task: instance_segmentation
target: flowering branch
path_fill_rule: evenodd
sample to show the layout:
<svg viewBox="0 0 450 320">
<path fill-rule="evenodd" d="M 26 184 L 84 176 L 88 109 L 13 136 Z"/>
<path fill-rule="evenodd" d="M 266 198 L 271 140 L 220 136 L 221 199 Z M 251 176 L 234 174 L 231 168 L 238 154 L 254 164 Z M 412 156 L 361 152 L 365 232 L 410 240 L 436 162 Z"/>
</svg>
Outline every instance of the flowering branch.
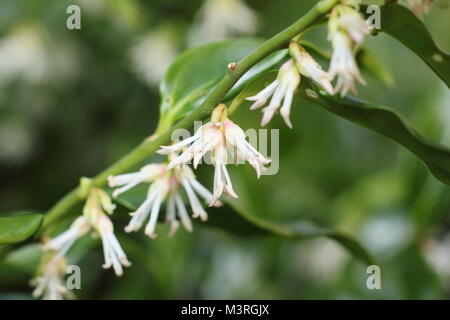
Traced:
<svg viewBox="0 0 450 320">
<path fill-rule="evenodd" d="M 293 24 L 265 42 L 244 58 L 238 62 L 236 68 L 229 70 L 223 79 L 219 82 L 215 88 L 206 98 L 199 108 L 193 111 L 177 124 L 160 135 L 149 138 L 145 140 L 133 150 L 93 178 L 91 182 L 91 187 L 100 187 L 106 184 L 108 176 L 121 173 L 150 156 L 162 145 L 166 144 L 170 141 L 170 137 L 172 130 L 191 127 L 194 121 L 202 119 L 209 115 L 214 107 L 217 106 L 238 80 L 254 65 L 271 53 L 275 51 L 284 45 L 297 35 L 305 30 L 319 19 L 325 14 L 329 12 L 339 0 L 321 0 L 302 17 Z M 82 192 L 81 188 L 77 187 L 66 195 L 59 201 L 47 212 L 43 225 L 44 228 L 54 221 L 65 214 L 68 210 L 85 197 L 86 192 Z"/>
</svg>

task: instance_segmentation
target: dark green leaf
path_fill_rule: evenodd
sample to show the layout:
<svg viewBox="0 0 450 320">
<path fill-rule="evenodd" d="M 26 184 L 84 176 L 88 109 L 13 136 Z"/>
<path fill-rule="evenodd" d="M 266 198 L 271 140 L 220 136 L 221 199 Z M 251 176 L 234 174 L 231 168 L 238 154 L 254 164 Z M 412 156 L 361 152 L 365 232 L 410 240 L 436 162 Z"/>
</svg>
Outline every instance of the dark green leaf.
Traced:
<svg viewBox="0 0 450 320">
<path fill-rule="evenodd" d="M 0 217 L 0 245 L 10 244 L 20 242 L 25 240 L 37 231 L 42 221 L 42 214 L 19 214 L 17 215 Z"/>
<path fill-rule="evenodd" d="M 450 88 L 450 55 L 438 48 L 422 21 L 417 18 L 410 10 L 402 6 L 394 4 L 389 4 L 381 7 L 381 31 L 386 33 L 395 38 L 419 56 L 444 82 Z"/>
<path fill-rule="evenodd" d="M 422 160 L 436 178 L 446 184 L 450 185 L 450 150 L 441 145 L 429 140 L 419 133 L 404 119 L 393 110 L 387 108 L 375 106 L 352 97 L 341 98 L 337 96 L 332 96 L 313 93 L 308 95 L 310 89 L 306 89 L 306 94 L 302 95 L 305 99 L 312 102 L 337 115 L 383 135 L 402 145 Z"/>
<path fill-rule="evenodd" d="M 392 87 L 394 83 L 394 79 L 392 74 L 389 69 L 385 66 L 383 64 L 375 55 L 366 48 L 361 48 L 357 53 L 356 59 L 362 70 L 368 73 L 375 79 L 380 81 L 388 87 Z"/>
</svg>

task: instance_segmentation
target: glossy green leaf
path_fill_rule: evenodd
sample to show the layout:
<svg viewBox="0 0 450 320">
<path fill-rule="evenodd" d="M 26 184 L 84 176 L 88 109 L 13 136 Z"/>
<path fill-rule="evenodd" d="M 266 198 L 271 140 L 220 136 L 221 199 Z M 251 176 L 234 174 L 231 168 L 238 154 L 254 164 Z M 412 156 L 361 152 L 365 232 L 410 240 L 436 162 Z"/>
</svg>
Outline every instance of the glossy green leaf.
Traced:
<svg viewBox="0 0 450 320">
<path fill-rule="evenodd" d="M 348 250 L 355 257 L 365 263 L 369 264 L 373 264 L 373 260 L 370 255 L 357 241 L 347 234 L 329 228 L 325 228 L 306 220 L 283 223 L 267 221 L 259 217 L 253 215 L 241 207 L 235 202 L 227 202 L 224 206 L 217 208 L 208 208 L 209 218 L 205 225 L 216 227 L 221 229 L 244 237 L 265 236 L 279 236 L 290 239 L 297 240 L 304 240 L 319 237 L 327 237 L 336 241 Z M 131 211 L 135 211 L 146 197 L 146 188 L 140 188 L 119 197 L 116 200 L 119 204 Z"/>
<path fill-rule="evenodd" d="M 450 55 L 438 48 L 422 21 L 415 16 L 410 10 L 402 6 L 394 4 L 388 4 L 381 7 L 381 31 L 386 33 L 395 38 L 419 56 L 444 82 L 450 88 Z"/>
<path fill-rule="evenodd" d="M 35 233 L 38 229 L 42 221 L 42 214 L 22 214 L 10 216 L 6 216 L 0 217 L 0 245 L 10 244 L 20 242 L 25 240 Z"/>
<path fill-rule="evenodd" d="M 422 160 L 434 176 L 444 183 L 450 185 L 450 151 L 449 149 L 426 138 L 413 128 L 409 123 L 393 110 L 383 107 L 379 107 L 357 99 L 353 97 L 345 97 L 331 96 L 324 94 L 311 91 L 312 85 L 308 82 L 309 89 L 301 90 L 303 98 L 316 104 L 337 115 L 364 127 L 379 133 L 402 145 Z"/>
<path fill-rule="evenodd" d="M 394 78 L 391 71 L 370 51 L 366 48 L 361 48 L 357 53 L 356 58 L 358 65 L 360 65 L 362 70 L 366 72 L 375 79 L 381 82 L 388 87 L 392 87 L 394 83 Z"/>
<path fill-rule="evenodd" d="M 262 40 L 256 39 L 234 39 L 221 42 L 209 44 L 191 49 L 180 55 L 168 70 L 160 86 L 161 102 L 160 111 L 163 118 L 169 117 L 171 122 L 179 119 L 189 112 L 196 108 L 207 94 L 224 76 L 228 72 L 227 65 L 232 62 L 237 62 L 243 58 L 260 44 Z M 267 70 L 274 65 L 280 62 L 287 55 L 287 50 L 280 50 L 270 55 L 248 71 L 234 87 L 227 96 L 228 98 L 236 94 L 246 83 L 259 74 Z"/>
</svg>

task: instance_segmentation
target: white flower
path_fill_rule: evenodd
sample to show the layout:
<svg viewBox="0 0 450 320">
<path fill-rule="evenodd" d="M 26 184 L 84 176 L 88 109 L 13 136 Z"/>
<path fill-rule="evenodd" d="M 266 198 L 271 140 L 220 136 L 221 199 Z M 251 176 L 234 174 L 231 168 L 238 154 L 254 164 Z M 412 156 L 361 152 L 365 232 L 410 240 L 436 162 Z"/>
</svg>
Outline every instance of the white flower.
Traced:
<svg viewBox="0 0 450 320">
<path fill-rule="evenodd" d="M 305 76 L 313 80 L 323 87 L 329 94 L 333 94 L 333 88 L 330 82 L 331 76 L 327 72 L 323 71 L 321 67 L 302 46 L 295 42 L 291 42 L 289 48 L 291 56 L 294 58 L 295 64 L 300 73 Z"/>
<path fill-rule="evenodd" d="M 190 204 L 192 209 L 194 218 L 200 217 L 204 222 L 208 217 L 199 200 L 197 194 L 201 196 L 204 200 L 216 206 L 222 205 L 217 201 L 213 201 L 213 195 L 203 186 L 197 181 L 192 171 L 188 166 L 183 164 L 170 168 L 165 164 L 151 164 L 144 167 L 138 172 L 109 177 L 109 186 L 114 187 L 124 185 L 124 187 L 114 190 L 114 196 L 117 196 L 123 192 L 143 182 L 151 183 L 148 191 L 146 200 L 142 203 L 136 211 L 131 213 L 132 218 L 124 231 L 130 232 L 139 230 L 149 215 L 151 215 L 145 229 L 145 233 L 152 238 L 156 237 L 155 231 L 161 205 L 167 199 L 167 208 L 166 221 L 170 226 L 170 231 L 169 235 L 173 235 L 178 228 L 179 224 L 178 217 L 186 230 L 192 232 L 192 224 L 181 196 L 180 187 L 182 186 L 186 192 Z"/>
<path fill-rule="evenodd" d="M 42 250 L 54 250 L 58 251 L 61 256 L 65 255 L 70 248 L 76 240 L 86 234 L 91 228 L 90 224 L 84 216 L 80 216 L 73 222 L 69 229 L 58 236 L 45 243 Z"/>
<path fill-rule="evenodd" d="M 64 257 L 59 255 L 51 255 L 47 256 L 44 256 L 38 271 L 38 275 L 31 280 L 31 285 L 36 287 L 32 293 L 32 297 L 41 297 L 45 300 L 61 300 L 65 297 L 70 297 L 70 293 L 66 286 L 63 283 L 63 277 L 66 271 L 66 261 Z"/>
<path fill-rule="evenodd" d="M 104 255 L 105 261 L 104 268 L 110 268 L 112 265 L 117 276 L 123 275 L 122 265 L 127 267 L 131 265 L 115 236 L 113 232 L 113 225 L 111 221 L 105 213 L 112 214 L 115 207 L 107 193 L 98 188 L 93 188 L 89 193 L 83 211 L 83 215 L 77 218 L 72 224 L 69 229 L 61 234 L 45 243 L 42 250 L 51 250 L 56 251 L 56 255 L 60 257 L 64 256 L 76 240 L 83 236 L 93 228 L 100 234 L 103 246 Z"/>
<path fill-rule="evenodd" d="M 335 88 L 335 92 L 340 92 L 342 97 L 350 91 L 356 94 L 356 88 L 353 80 L 356 79 L 361 83 L 366 84 L 360 73 L 354 57 L 354 48 L 356 43 L 361 43 L 370 31 L 365 21 L 357 9 L 357 2 L 350 0 L 354 7 L 347 5 L 339 5 L 334 8 L 331 13 L 328 24 L 329 34 L 328 38 L 332 42 L 333 52 L 328 73 L 332 78 L 337 77 L 337 82 Z"/>
<path fill-rule="evenodd" d="M 102 267 L 106 270 L 112 266 L 117 276 L 121 276 L 123 273 L 122 265 L 128 267 L 132 265 L 128 260 L 125 253 L 121 247 L 117 239 L 114 234 L 113 229 L 113 225 L 110 219 L 104 214 L 100 214 L 94 224 L 96 229 L 100 235 L 102 241 L 104 257 L 105 262 Z"/>
<path fill-rule="evenodd" d="M 116 206 L 112 203 L 111 199 L 107 193 L 99 188 L 93 188 L 90 192 L 86 201 L 85 207 L 83 209 L 83 215 L 88 220 L 91 225 L 100 235 L 102 242 L 105 262 L 102 267 L 106 269 L 112 266 L 117 276 L 121 276 L 123 274 L 122 265 L 127 267 L 131 265 L 113 232 L 113 225 L 111 221 L 105 213 L 112 214 Z"/>
<path fill-rule="evenodd" d="M 251 34 L 256 31 L 258 23 L 258 19 L 255 12 L 245 4 L 245 2 L 241 0 L 204 0 L 204 4 L 200 10 L 199 15 L 199 22 L 193 27 L 190 38 L 192 44 L 196 44 L 203 42 L 217 41 L 226 38 L 231 35 L 244 34 Z"/>
<path fill-rule="evenodd" d="M 352 51 L 352 46 L 351 39 L 344 33 L 339 31 L 334 34 L 332 41 L 333 49 L 332 58 L 330 64 L 329 75 L 334 78 L 337 75 L 337 82 L 335 86 L 335 91 L 340 92 L 342 97 L 351 91 L 356 95 L 356 90 L 354 82 L 355 77 L 360 83 L 365 84 L 364 80 L 361 76 Z"/>
<path fill-rule="evenodd" d="M 251 107 L 252 110 L 257 109 L 265 105 L 268 99 L 273 95 L 273 96 L 269 105 L 263 109 L 263 117 L 261 122 L 261 126 L 265 126 L 272 118 L 276 111 L 280 108 L 280 113 L 288 126 L 288 127 L 293 128 L 290 119 L 290 111 L 294 92 L 300 84 L 300 75 L 294 63 L 293 59 L 290 59 L 282 65 L 278 74 L 277 79 L 256 95 L 251 97 L 245 98 L 250 101 L 255 101 Z M 283 104 L 281 108 L 280 107 L 282 100 Z"/>
<path fill-rule="evenodd" d="M 238 159 L 247 160 L 255 169 L 259 178 L 260 173 L 265 170 L 264 165 L 270 162 L 249 143 L 245 140 L 245 134 L 240 127 L 227 118 L 227 110 L 225 105 L 220 105 L 214 109 L 211 117 L 211 121 L 199 128 L 193 136 L 175 144 L 170 146 L 162 146 L 158 153 L 163 154 L 170 154 L 178 152 L 187 147 L 180 155 L 176 157 L 170 162 L 168 167 L 172 168 L 178 165 L 189 162 L 193 159 L 194 168 L 196 168 L 200 160 L 207 152 L 211 153 L 212 162 L 215 167 L 214 178 L 214 190 L 210 205 L 213 205 L 219 198 L 223 192 L 237 199 L 238 195 L 234 192 L 229 174 L 226 167 L 228 155 L 227 150 L 228 146 L 235 148 Z"/>
</svg>

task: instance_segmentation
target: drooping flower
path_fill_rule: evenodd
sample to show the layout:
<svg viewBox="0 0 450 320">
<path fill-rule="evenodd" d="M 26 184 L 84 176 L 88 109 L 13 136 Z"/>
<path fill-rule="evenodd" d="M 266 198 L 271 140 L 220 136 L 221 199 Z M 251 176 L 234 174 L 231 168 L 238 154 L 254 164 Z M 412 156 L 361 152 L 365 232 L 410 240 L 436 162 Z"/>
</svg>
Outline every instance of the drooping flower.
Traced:
<svg viewBox="0 0 450 320">
<path fill-rule="evenodd" d="M 106 214 L 102 214 L 97 217 L 97 221 L 95 223 L 95 227 L 100 235 L 102 241 L 104 257 L 105 263 L 101 266 L 105 269 L 108 269 L 112 266 L 117 276 L 121 276 L 123 272 L 122 266 L 128 267 L 131 266 L 131 262 L 129 262 L 125 253 L 121 247 L 117 239 L 114 234 L 113 224 Z"/>
<path fill-rule="evenodd" d="M 195 169 L 203 156 L 209 152 L 215 169 L 214 176 L 214 190 L 210 205 L 214 204 L 224 192 L 229 195 L 236 198 L 238 197 L 233 188 L 229 174 L 226 166 L 228 158 L 227 146 L 235 148 L 237 160 L 241 160 L 248 161 L 256 170 L 258 177 L 266 168 L 263 166 L 271 162 L 257 151 L 246 139 L 245 134 L 242 129 L 227 117 L 227 109 L 225 105 L 221 104 L 214 109 L 211 117 L 211 121 L 201 126 L 193 136 L 170 146 L 162 146 L 158 153 L 163 154 L 170 154 L 182 151 L 186 147 L 187 147 L 181 154 L 173 158 L 169 163 L 168 168 L 172 168 L 178 165 L 187 163 L 192 160 Z"/>
<path fill-rule="evenodd" d="M 361 83 L 366 84 L 360 73 L 354 57 L 354 49 L 356 44 L 362 42 L 364 38 L 370 31 L 365 21 L 361 15 L 357 10 L 358 6 L 356 1 L 349 1 L 353 6 L 343 4 L 335 6 L 332 11 L 329 19 L 328 26 L 329 33 L 328 37 L 332 44 L 333 52 L 328 73 L 332 78 L 337 77 L 337 82 L 335 88 L 335 92 L 340 92 L 342 97 L 350 91 L 356 94 L 356 88 L 353 80 L 356 79 Z"/>
<path fill-rule="evenodd" d="M 263 109 L 263 117 L 260 125 L 264 126 L 270 121 L 275 113 L 279 110 L 288 127 L 292 128 L 292 124 L 290 120 L 290 111 L 294 93 L 300 83 L 302 75 L 312 79 L 331 95 L 333 92 L 333 88 L 330 82 L 331 78 L 327 72 L 323 71 L 321 67 L 302 46 L 295 42 L 291 42 L 289 46 L 289 52 L 292 58 L 285 62 L 281 67 L 277 75 L 277 79 L 270 84 L 256 95 L 245 99 L 254 102 L 249 109 L 254 110 L 265 106 L 269 98 L 272 97 L 269 105 Z"/>
<path fill-rule="evenodd" d="M 208 215 L 201 204 L 197 194 L 206 201 L 213 205 L 218 206 L 222 204 L 218 201 L 213 201 L 213 195 L 202 185 L 197 181 L 195 176 L 189 166 L 182 164 L 169 168 L 167 164 L 151 164 L 144 167 L 138 172 L 109 177 L 109 186 L 114 187 L 123 186 L 114 191 L 114 197 L 143 182 L 150 183 L 146 199 L 135 212 L 130 213 L 132 218 L 124 231 L 130 232 L 139 230 L 149 215 L 150 216 L 144 232 L 151 238 L 157 237 L 155 231 L 160 209 L 162 203 L 167 200 L 167 206 L 166 221 L 170 226 L 170 230 L 169 235 L 173 235 L 179 227 L 179 219 L 186 230 L 192 232 L 192 223 L 181 195 L 181 187 L 185 190 L 192 210 L 194 218 L 200 217 L 203 221 L 207 220 Z"/>
<path fill-rule="evenodd" d="M 296 67 L 293 59 L 290 59 L 282 65 L 277 76 L 277 79 L 270 84 L 256 95 L 245 99 L 254 102 L 251 107 L 251 111 L 262 107 L 266 105 L 268 99 L 272 97 L 269 105 L 263 109 L 263 115 L 261 123 L 261 126 L 265 126 L 271 120 L 275 113 L 279 110 L 286 124 L 292 129 L 292 125 L 290 119 L 290 114 L 291 106 L 295 90 L 296 90 L 300 83 L 301 78 L 299 72 Z M 282 101 L 283 105 L 281 106 Z"/>
<path fill-rule="evenodd" d="M 106 270 L 112 266 L 117 276 L 121 276 L 123 272 L 122 266 L 130 267 L 132 262 L 129 262 L 126 255 L 114 234 L 113 224 L 106 214 L 112 214 L 115 208 L 115 206 L 106 192 L 98 188 L 93 188 L 90 192 L 83 210 L 83 214 L 90 223 L 93 228 L 99 233 L 102 241 L 104 257 L 105 262 L 102 267 Z"/>
<path fill-rule="evenodd" d="M 103 246 L 103 250 L 105 262 L 103 266 L 106 269 L 112 266 L 117 276 L 121 276 L 123 273 L 122 265 L 127 267 L 131 265 L 113 232 L 113 224 L 106 214 L 112 214 L 115 208 L 108 194 L 99 188 L 93 188 L 89 193 L 83 211 L 83 215 L 77 218 L 72 224 L 68 230 L 48 241 L 43 245 L 43 250 L 48 251 L 54 251 L 57 256 L 63 257 L 75 242 L 78 239 L 93 229 L 97 231 L 101 238 Z"/>
<path fill-rule="evenodd" d="M 365 82 L 360 73 L 354 57 L 351 39 L 344 33 L 339 31 L 334 34 L 332 39 L 333 55 L 330 64 L 329 75 L 333 78 L 337 76 L 337 81 L 335 87 L 335 91 L 341 93 L 341 96 L 344 96 L 350 91 L 356 94 L 356 88 L 354 83 L 354 79 L 357 79 L 360 83 L 365 84 Z"/>
<path fill-rule="evenodd" d="M 256 31 L 258 24 L 258 18 L 254 10 L 247 6 L 243 0 L 204 0 L 204 3 L 199 12 L 199 21 L 194 26 L 191 32 L 190 39 L 190 43 L 195 44 L 221 40 L 230 36 L 242 34 L 251 34 Z"/>
<path fill-rule="evenodd" d="M 36 277 L 31 280 L 30 284 L 36 288 L 32 291 L 32 296 L 37 298 L 40 297 L 45 300 L 61 300 L 64 298 L 71 298 L 72 296 L 67 287 L 63 284 L 63 280 L 67 265 L 66 259 L 61 255 L 53 253 L 48 253 L 42 257 L 41 263 L 37 271 Z"/>
</svg>

